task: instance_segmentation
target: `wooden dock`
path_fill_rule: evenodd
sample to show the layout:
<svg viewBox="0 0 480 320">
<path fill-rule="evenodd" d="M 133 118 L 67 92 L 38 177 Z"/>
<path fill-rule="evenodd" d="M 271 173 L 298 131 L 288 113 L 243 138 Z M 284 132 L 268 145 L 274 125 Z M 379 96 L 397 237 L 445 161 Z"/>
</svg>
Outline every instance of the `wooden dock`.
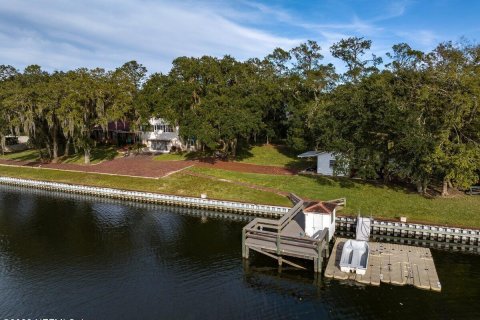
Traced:
<svg viewBox="0 0 480 320">
<path fill-rule="evenodd" d="M 369 242 L 370 252 L 367 271 L 365 275 L 358 275 L 354 273 L 346 273 L 341 271 L 339 265 L 341 256 L 342 248 L 347 239 L 343 238 L 337 238 L 332 251 L 331 255 L 324 273 L 325 277 L 343 280 L 353 280 L 365 284 L 379 286 L 381 282 L 396 285 L 412 285 L 421 289 L 437 291 L 441 291 L 441 285 L 436 270 L 430 249 L 426 248 L 402 245 L 391 243 Z"/>
<path fill-rule="evenodd" d="M 304 231 L 293 219 L 297 214 L 301 213 L 304 208 L 304 201 L 293 195 L 293 197 L 297 203 L 290 211 L 277 220 L 260 218 L 256 218 L 243 228 L 242 233 L 242 258 L 248 259 L 250 250 L 257 252 L 277 260 L 279 265 L 283 263 L 299 268 L 305 269 L 298 264 L 286 259 L 288 257 L 299 258 L 314 261 L 314 272 L 322 272 L 322 267 L 323 259 L 329 257 L 329 229 L 325 228 L 315 239 L 304 235 Z"/>
</svg>

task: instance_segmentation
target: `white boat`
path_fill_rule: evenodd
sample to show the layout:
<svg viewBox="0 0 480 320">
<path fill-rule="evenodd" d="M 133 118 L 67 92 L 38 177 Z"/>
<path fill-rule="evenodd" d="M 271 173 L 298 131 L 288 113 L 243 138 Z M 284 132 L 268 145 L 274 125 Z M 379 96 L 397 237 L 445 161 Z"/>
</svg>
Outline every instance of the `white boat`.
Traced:
<svg viewBox="0 0 480 320">
<path fill-rule="evenodd" d="M 352 240 L 347 240 L 343 246 L 341 258 L 340 263 L 340 268 L 342 272 L 354 272 L 363 276 L 366 272 L 368 264 L 369 250 L 369 246 L 366 241 Z"/>
</svg>

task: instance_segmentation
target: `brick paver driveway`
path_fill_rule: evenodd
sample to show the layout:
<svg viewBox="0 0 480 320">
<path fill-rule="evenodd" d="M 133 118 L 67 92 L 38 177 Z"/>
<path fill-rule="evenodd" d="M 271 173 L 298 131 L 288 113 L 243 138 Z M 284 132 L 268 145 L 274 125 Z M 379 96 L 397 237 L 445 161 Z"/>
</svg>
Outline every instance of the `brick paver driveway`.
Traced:
<svg viewBox="0 0 480 320">
<path fill-rule="evenodd" d="M 10 164 L 66 170 L 123 175 L 156 178 L 163 177 L 175 172 L 191 166 L 196 166 L 221 169 L 233 171 L 265 174 L 288 175 L 295 174 L 296 172 L 287 168 L 270 166 L 265 166 L 232 162 L 207 160 L 207 161 L 190 160 L 180 161 L 156 161 L 150 156 L 138 155 L 140 156 L 133 156 L 120 158 L 91 165 L 86 165 L 62 163 L 47 163 L 0 160 L 0 164 Z"/>
</svg>

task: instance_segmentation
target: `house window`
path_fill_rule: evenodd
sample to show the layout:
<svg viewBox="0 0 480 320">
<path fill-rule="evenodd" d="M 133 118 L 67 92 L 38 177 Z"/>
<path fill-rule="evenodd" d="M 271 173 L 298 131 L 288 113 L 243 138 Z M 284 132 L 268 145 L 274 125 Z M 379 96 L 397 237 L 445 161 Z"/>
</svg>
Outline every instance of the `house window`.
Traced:
<svg viewBox="0 0 480 320">
<path fill-rule="evenodd" d="M 330 160 L 329 163 L 329 168 L 334 168 L 336 164 L 336 160 Z"/>
<path fill-rule="evenodd" d="M 163 124 L 161 125 L 155 125 L 153 126 L 153 130 L 156 132 L 160 131 L 163 132 L 174 132 L 173 127 L 169 125 L 165 125 Z"/>
</svg>

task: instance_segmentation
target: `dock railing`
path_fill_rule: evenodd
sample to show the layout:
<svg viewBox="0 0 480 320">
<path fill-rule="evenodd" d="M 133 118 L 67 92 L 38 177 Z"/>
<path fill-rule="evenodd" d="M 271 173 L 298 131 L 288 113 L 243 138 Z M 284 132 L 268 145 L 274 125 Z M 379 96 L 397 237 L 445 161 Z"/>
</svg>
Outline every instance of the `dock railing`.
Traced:
<svg viewBox="0 0 480 320">
<path fill-rule="evenodd" d="M 339 209 L 345 208 L 347 205 L 347 199 L 345 198 L 340 198 L 331 200 L 327 201 L 330 203 L 335 203 Z"/>
<path fill-rule="evenodd" d="M 244 259 L 249 259 L 249 249 L 253 250 L 278 260 L 279 266 L 283 262 L 292 266 L 305 269 L 301 266 L 285 259 L 284 256 L 313 260 L 315 272 L 321 272 L 322 266 L 323 258 L 329 256 L 329 229 L 325 228 L 315 239 L 304 235 L 298 236 L 283 234 L 281 233 L 297 214 L 302 212 L 304 205 L 304 201 L 294 195 L 299 200 L 292 209 L 278 220 L 259 218 L 254 219 L 243 228 L 242 233 L 242 255 Z"/>
</svg>

